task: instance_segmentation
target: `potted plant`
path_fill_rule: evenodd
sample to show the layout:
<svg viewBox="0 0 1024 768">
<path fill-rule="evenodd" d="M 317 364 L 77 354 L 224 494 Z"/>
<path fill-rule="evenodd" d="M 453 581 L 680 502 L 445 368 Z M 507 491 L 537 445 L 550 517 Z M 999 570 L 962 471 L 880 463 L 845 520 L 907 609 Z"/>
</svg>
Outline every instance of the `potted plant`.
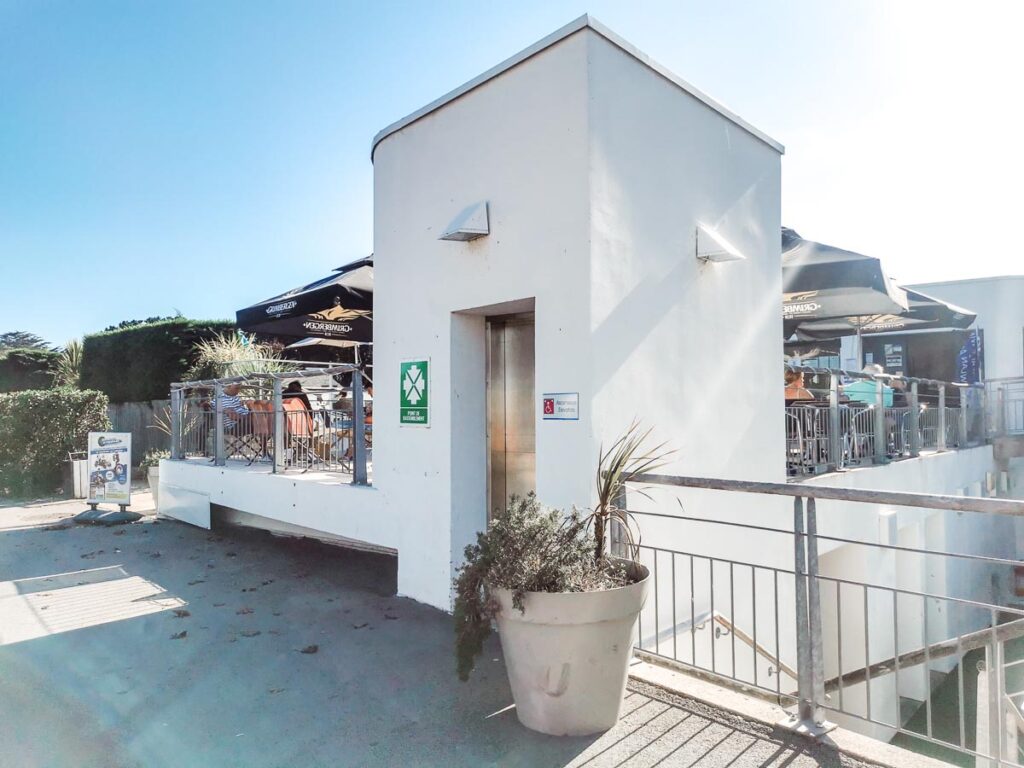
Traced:
<svg viewBox="0 0 1024 768">
<path fill-rule="evenodd" d="M 166 459 L 170 458 L 170 452 L 162 449 L 154 449 L 147 452 L 140 463 L 140 467 L 147 472 L 149 486 L 152 493 L 155 509 L 159 509 L 158 499 L 159 489 L 159 463 L 161 459 Z"/>
<path fill-rule="evenodd" d="M 649 590 L 649 570 L 639 563 L 636 532 L 624 502 L 626 482 L 662 466 L 671 453 L 661 445 L 649 450 L 643 448 L 650 434 L 634 423 L 607 451 L 600 451 L 597 475 L 597 504 L 588 514 L 543 509 L 534 495 L 513 499 L 465 551 L 465 562 L 456 576 L 455 625 L 458 675 L 466 681 L 495 620 L 498 629 L 518 718 L 528 728 L 552 735 L 583 735 L 608 730 L 618 720 L 626 683 L 636 622 Z M 621 532 L 624 558 L 609 555 L 608 539 L 613 525 Z"/>
</svg>

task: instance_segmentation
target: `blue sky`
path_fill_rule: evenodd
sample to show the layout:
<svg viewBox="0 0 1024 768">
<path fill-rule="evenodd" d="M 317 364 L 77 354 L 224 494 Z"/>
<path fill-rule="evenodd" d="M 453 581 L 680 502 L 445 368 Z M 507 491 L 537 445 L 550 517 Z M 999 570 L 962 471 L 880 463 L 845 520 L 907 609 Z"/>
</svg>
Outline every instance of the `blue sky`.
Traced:
<svg viewBox="0 0 1024 768">
<path fill-rule="evenodd" d="M 783 220 L 806 236 L 882 256 L 896 277 L 909 282 L 1024 271 L 1024 251 L 1016 223 L 1024 168 L 1018 79 L 1024 60 L 1013 33 L 1022 26 L 1021 4 L 987 2 L 959 5 L 901 0 L 738 2 L 442 2 L 436 3 L 248 2 L 64 2 L 0 0 L 0 330 L 29 330 L 57 343 L 122 320 L 180 311 L 190 317 L 232 317 L 234 311 L 372 251 L 372 171 L 369 141 L 377 131 L 587 11 L 658 60 L 785 144 Z"/>
</svg>

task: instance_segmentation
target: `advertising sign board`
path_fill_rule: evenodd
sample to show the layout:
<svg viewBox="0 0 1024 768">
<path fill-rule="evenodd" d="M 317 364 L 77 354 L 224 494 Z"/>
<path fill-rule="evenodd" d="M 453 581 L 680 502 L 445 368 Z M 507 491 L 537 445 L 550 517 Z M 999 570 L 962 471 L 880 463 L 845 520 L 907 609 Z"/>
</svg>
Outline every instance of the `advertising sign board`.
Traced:
<svg viewBox="0 0 1024 768">
<path fill-rule="evenodd" d="M 124 506 L 130 504 L 131 492 L 131 433 L 89 432 L 87 466 L 89 479 L 88 500 L 89 504 L 102 503 L 112 503 Z"/>
</svg>

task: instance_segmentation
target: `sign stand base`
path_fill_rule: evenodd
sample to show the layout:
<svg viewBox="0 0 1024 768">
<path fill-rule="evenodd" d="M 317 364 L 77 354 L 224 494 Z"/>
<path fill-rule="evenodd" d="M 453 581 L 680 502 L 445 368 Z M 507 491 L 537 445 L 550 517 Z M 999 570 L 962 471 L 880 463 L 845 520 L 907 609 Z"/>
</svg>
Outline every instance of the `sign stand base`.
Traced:
<svg viewBox="0 0 1024 768">
<path fill-rule="evenodd" d="M 90 509 L 83 511 L 73 518 L 75 522 L 87 524 L 106 525 L 115 525 L 135 522 L 143 517 L 140 513 L 127 511 L 127 505 L 119 505 L 119 511 L 99 509 L 97 503 L 89 502 Z"/>
</svg>

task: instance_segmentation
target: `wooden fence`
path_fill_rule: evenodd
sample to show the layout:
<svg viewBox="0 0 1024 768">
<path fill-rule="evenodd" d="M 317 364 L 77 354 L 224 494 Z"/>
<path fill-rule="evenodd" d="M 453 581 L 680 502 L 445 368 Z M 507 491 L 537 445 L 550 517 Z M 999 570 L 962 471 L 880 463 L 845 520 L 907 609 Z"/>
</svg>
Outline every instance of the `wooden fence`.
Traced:
<svg viewBox="0 0 1024 768">
<path fill-rule="evenodd" d="M 112 404 L 108 405 L 108 413 L 113 431 L 132 433 L 132 462 L 137 465 L 150 450 L 170 450 L 170 436 L 153 427 L 157 416 L 165 418 L 165 409 L 169 407 L 170 400 L 154 400 L 146 402 Z"/>
</svg>

